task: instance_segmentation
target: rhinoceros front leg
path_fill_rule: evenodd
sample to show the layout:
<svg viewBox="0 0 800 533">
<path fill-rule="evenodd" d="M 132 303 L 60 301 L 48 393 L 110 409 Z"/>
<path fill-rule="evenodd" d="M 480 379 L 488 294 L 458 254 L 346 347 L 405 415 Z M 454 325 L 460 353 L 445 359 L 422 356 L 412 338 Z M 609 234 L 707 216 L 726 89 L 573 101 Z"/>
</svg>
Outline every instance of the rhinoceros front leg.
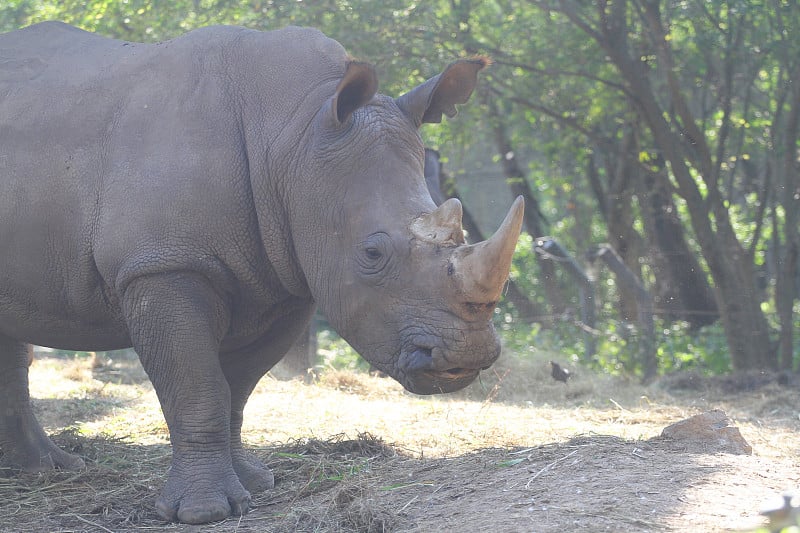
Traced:
<svg viewBox="0 0 800 533">
<path fill-rule="evenodd" d="M 36 472 L 59 468 L 67 470 L 77 470 L 84 467 L 84 462 L 78 457 L 67 453 L 59 448 L 49 439 L 35 417 L 30 403 L 28 373 L 29 357 L 27 344 L 0 335 L 0 447 L 3 453 L 2 465 L 30 472 Z"/>
<path fill-rule="evenodd" d="M 241 431 L 243 420 L 243 410 L 249 396 L 259 380 L 271 367 L 265 365 L 261 349 L 242 353 L 225 354 L 222 359 L 222 365 L 231 393 L 230 446 L 233 467 L 243 486 L 250 492 L 260 492 L 274 487 L 274 477 L 270 469 L 257 457 L 253 454 L 244 450 L 241 439 Z"/>
<path fill-rule="evenodd" d="M 266 335 L 245 349 L 223 354 L 221 358 L 223 370 L 231 391 L 231 452 L 234 469 L 244 487 L 251 492 L 258 492 L 272 488 L 274 484 L 274 476 L 268 467 L 255 455 L 243 449 L 241 434 L 244 408 L 249 397 L 260 379 L 283 357 L 305 328 L 314 310 L 313 304 L 300 304 L 298 309 L 285 315 L 275 322 Z"/>
<path fill-rule="evenodd" d="M 269 369 L 262 370 L 258 367 L 249 367 L 245 364 L 228 364 L 224 366 L 228 379 L 231 389 L 231 427 L 230 431 L 232 463 L 242 485 L 251 493 L 264 491 L 274 487 L 274 477 L 272 471 L 254 454 L 243 449 L 241 437 L 241 431 L 243 419 L 243 409 L 250 394 L 259 380 Z M 252 360 L 255 364 L 259 360 L 254 357 Z"/>
<path fill-rule="evenodd" d="M 140 278 L 130 283 L 123 296 L 124 308 L 131 338 L 156 391 L 169 428 L 173 452 L 171 466 L 163 491 L 156 501 L 156 508 L 164 519 L 192 523 L 205 523 L 248 512 L 250 495 L 241 484 L 232 464 L 230 445 L 230 391 L 219 361 L 219 345 L 228 325 L 229 315 L 226 306 L 204 278 L 186 272 Z"/>
</svg>

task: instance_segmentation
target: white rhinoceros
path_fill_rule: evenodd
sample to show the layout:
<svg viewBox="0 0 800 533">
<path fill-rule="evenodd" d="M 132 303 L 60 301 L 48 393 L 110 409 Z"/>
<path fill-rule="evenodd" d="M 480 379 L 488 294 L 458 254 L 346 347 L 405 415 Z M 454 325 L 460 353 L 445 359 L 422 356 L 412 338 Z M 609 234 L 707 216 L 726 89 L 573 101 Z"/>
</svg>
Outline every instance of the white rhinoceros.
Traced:
<svg viewBox="0 0 800 533">
<path fill-rule="evenodd" d="M 455 390 L 467 385 L 499 356 L 499 342 L 490 319 L 506 280 L 524 209 L 518 198 L 498 232 L 489 241 L 467 246 L 462 235 L 460 203 L 451 199 L 436 209 L 423 180 L 423 146 L 416 129 L 425 122 L 438 122 L 469 98 L 485 58 L 463 60 L 397 99 L 379 95 L 373 67 L 351 59 L 339 44 L 313 29 L 290 28 L 266 33 L 234 27 L 208 27 L 159 44 L 141 44 L 109 39 L 52 21 L 0 36 L 0 408 L 0 442 L 5 463 L 27 470 L 82 467 L 82 460 L 55 447 L 34 417 L 28 393 L 27 343 L 78 350 L 106 350 L 134 346 L 158 394 L 170 432 L 174 458 L 156 508 L 165 519 L 199 524 L 247 512 L 251 492 L 273 486 L 271 471 L 243 449 L 240 434 L 244 404 L 259 379 L 284 355 L 318 305 L 338 332 L 373 365 L 420 395 Z"/>
</svg>

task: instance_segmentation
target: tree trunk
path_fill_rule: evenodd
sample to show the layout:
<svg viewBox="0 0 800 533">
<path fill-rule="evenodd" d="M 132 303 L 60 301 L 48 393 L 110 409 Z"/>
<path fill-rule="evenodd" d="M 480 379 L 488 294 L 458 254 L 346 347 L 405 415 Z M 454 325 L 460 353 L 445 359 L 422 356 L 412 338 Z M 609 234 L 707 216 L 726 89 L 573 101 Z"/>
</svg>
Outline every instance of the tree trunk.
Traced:
<svg viewBox="0 0 800 533">
<path fill-rule="evenodd" d="M 677 214 L 677 208 L 669 191 L 669 185 L 664 159 L 658 156 L 652 164 L 662 170 L 655 172 L 644 172 L 641 179 L 637 181 L 637 193 L 646 234 L 653 248 L 651 252 L 659 288 L 654 298 L 659 314 L 670 315 L 688 322 L 691 329 L 695 330 L 715 322 L 719 317 L 713 291 L 695 253 L 691 251 L 686 241 L 684 228 Z"/>
<path fill-rule="evenodd" d="M 489 102 L 489 106 L 495 138 L 496 148 L 499 154 L 504 175 L 511 190 L 513 197 L 523 196 L 526 207 L 524 217 L 524 227 L 528 234 L 535 239 L 546 235 L 544 228 L 544 218 L 541 213 L 538 201 L 534 195 L 522 170 L 516 158 L 499 111 L 493 102 Z M 551 312 L 553 316 L 561 314 L 566 306 L 563 295 L 558 283 L 555 267 L 550 261 L 544 261 L 537 255 L 537 262 L 541 275 L 541 280 Z"/>
<path fill-rule="evenodd" d="M 597 182 L 595 194 L 601 193 L 597 200 L 603 206 L 601 210 L 605 215 L 609 243 L 629 270 L 639 279 L 641 279 L 641 266 L 639 262 L 644 247 L 641 237 L 633 226 L 634 217 L 632 211 L 634 203 L 634 191 L 632 180 L 633 169 L 628 157 L 633 140 L 630 132 L 625 133 L 622 145 L 613 157 L 604 157 L 607 181 L 607 185 L 602 188 L 594 158 L 590 158 L 587 171 L 591 180 Z M 627 322 L 634 322 L 638 315 L 636 291 L 614 272 L 619 304 L 618 308 L 621 319 Z"/>
<path fill-rule="evenodd" d="M 784 241 L 780 255 L 776 279 L 776 305 L 780 326 L 779 344 L 780 368 L 787 370 L 792 370 L 794 363 L 793 337 L 794 321 L 793 309 L 795 300 L 798 296 L 798 266 L 800 251 L 800 232 L 798 228 L 800 212 L 800 168 L 798 168 L 798 132 L 800 120 L 800 68 L 794 72 L 790 84 L 792 88 L 790 93 L 789 112 L 783 137 L 783 160 L 780 166 L 783 179 L 779 185 L 778 201 L 784 210 Z"/>
<path fill-rule="evenodd" d="M 665 117 L 669 115 L 660 106 L 650 83 L 648 68 L 637 55 L 633 59 L 628 48 L 627 2 L 612 3 L 603 20 L 599 42 L 606 50 L 628 85 L 633 104 L 651 131 L 656 145 L 669 163 L 677 185 L 677 193 L 685 200 L 694 232 L 715 283 L 715 295 L 722 317 L 733 366 L 737 369 L 762 368 L 776 368 L 777 359 L 771 346 L 767 321 L 760 307 L 752 260 L 737 239 L 728 217 L 727 209 L 717 187 L 709 147 L 691 115 L 677 84 L 669 43 L 661 26 L 658 2 L 643 3 L 646 29 L 651 35 L 667 84 L 669 100 L 681 122 L 681 129 L 675 132 Z M 706 197 L 702 195 L 689 166 L 693 167 L 706 186 Z M 606 10 L 604 1 L 599 8 Z"/>
</svg>

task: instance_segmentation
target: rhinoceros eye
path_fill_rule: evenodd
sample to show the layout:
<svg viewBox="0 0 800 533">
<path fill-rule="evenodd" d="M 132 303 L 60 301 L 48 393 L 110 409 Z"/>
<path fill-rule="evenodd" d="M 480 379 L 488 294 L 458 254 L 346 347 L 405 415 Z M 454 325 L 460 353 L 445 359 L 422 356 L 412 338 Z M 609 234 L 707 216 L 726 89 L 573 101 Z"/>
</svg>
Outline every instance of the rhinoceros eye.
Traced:
<svg viewBox="0 0 800 533">
<path fill-rule="evenodd" d="M 358 245 L 357 257 L 356 262 L 360 274 L 369 278 L 376 278 L 381 276 L 386 267 L 389 262 L 392 250 L 392 242 L 390 237 L 386 233 L 380 232 L 369 236 Z"/>
<path fill-rule="evenodd" d="M 369 247 L 364 250 L 364 252 L 367 258 L 373 261 L 379 260 L 383 255 L 381 251 L 376 247 Z"/>
</svg>

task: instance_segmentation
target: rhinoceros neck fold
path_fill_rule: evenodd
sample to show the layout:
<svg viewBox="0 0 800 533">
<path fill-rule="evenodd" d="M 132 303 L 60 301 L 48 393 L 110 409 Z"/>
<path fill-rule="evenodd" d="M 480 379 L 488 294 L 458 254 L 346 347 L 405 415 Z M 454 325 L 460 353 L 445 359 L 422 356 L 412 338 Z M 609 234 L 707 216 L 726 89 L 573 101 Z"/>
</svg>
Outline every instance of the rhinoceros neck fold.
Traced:
<svg viewBox="0 0 800 533">
<path fill-rule="evenodd" d="M 289 293 L 305 299 L 310 298 L 308 284 L 298 260 L 294 244 L 295 230 L 292 226 L 291 197 L 298 194 L 294 186 L 296 169 L 292 162 L 303 156 L 303 148 L 309 127 L 321 107 L 333 93 L 345 67 L 347 56 L 342 46 L 313 29 L 288 28 L 277 32 L 254 32 L 244 34 L 227 67 L 229 79 L 235 80 L 236 93 L 231 97 L 240 105 L 240 117 L 253 201 L 264 251 L 281 284 Z M 273 52 L 266 58 L 263 49 Z M 317 52 L 310 54 L 308 44 Z"/>
<path fill-rule="evenodd" d="M 260 235 L 265 254 L 281 285 L 292 295 L 305 299 L 311 298 L 307 281 L 299 265 L 293 242 L 293 235 L 288 220 L 285 208 L 274 193 L 254 191 L 254 199 Z"/>
</svg>

